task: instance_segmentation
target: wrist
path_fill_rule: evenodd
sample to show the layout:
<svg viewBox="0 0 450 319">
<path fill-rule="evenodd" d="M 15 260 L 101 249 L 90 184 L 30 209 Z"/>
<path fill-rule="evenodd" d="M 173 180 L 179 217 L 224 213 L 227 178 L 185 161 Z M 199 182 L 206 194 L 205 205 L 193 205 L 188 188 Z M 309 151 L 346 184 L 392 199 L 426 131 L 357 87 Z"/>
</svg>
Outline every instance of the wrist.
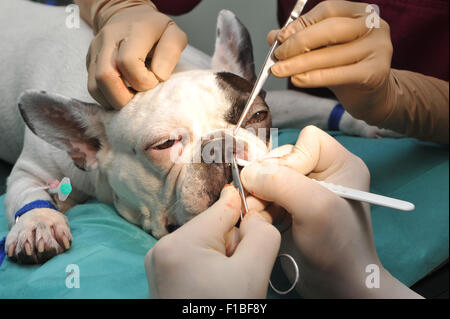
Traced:
<svg viewBox="0 0 450 319">
<path fill-rule="evenodd" d="M 375 93 L 370 96 L 372 103 L 367 103 L 372 107 L 372 112 L 368 113 L 368 118 L 366 122 L 371 125 L 378 125 L 384 121 L 390 116 L 396 103 L 396 84 L 395 86 L 396 79 L 392 70 L 391 69 L 383 85 L 378 88 Z"/>
<path fill-rule="evenodd" d="M 151 8 L 157 12 L 157 7 L 149 0 L 99 0 L 92 5 L 90 9 L 90 19 L 94 34 L 97 34 L 99 31 L 111 18 L 113 16 L 124 9 L 139 6 L 146 6 Z"/>
<path fill-rule="evenodd" d="M 385 268 L 381 266 L 380 270 L 380 274 L 379 285 L 371 288 L 367 287 L 364 292 L 362 298 L 375 299 L 418 299 L 423 297 L 418 294 L 402 283 L 396 278 L 389 273 Z"/>
<path fill-rule="evenodd" d="M 388 291 L 394 286 L 392 282 L 394 278 L 385 270 L 377 256 L 370 254 L 369 256 L 363 257 L 364 254 L 359 253 L 354 256 L 358 259 L 355 263 L 347 262 L 344 264 L 340 264 L 337 268 L 330 272 L 329 276 L 322 276 L 326 280 L 323 284 L 324 292 L 319 296 L 328 298 L 361 299 L 366 299 L 389 298 Z"/>
<path fill-rule="evenodd" d="M 396 79 L 391 69 L 390 68 L 389 73 L 381 84 L 375 88 L 367 89 L 356 88 L 352 86 L 330 88 L 347 111 L 355 118 L 364 121 L 370 125 L 377 125 L 385 120 L 392 112 L 395 105 L 395 92 L 396 87 L 395 83 Z"/>
</svg>

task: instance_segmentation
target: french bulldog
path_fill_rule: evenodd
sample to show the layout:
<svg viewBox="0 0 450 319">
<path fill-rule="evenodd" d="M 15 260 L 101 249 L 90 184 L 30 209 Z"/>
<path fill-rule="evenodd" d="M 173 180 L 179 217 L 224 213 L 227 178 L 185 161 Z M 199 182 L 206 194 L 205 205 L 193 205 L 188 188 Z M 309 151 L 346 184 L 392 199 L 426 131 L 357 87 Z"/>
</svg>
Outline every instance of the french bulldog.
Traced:
<svg viewBox="0 0 450 319">
<path fill-rule="evenodd" d="M 72 206 L 94 197 L 105 203 L 113 204 L 122 217 L 158 238 L 164 236 L 207 208 L 216 201 L 223 186 L 231 181 L 230 164 L 225 160 L 226 154 L 237 152 L 235 146 L 214 148 L 209 147 L 211 141 L 223 142 L 237 123 L 256 78 L 250 37 L 247 30 L 232 12 L 224 10 L 218 15 L 215 50 L 211 57 L 190 46 L 186 48 L 172 76 L 152 90 L 138 93 L 121 111 L 104 110 L 88 94 L 85 56 L 92 38 L 92 30 L 81 20 L 79 28 L 69 28 L 64 24 L 67 14 L 63 8 L 51 7 L 20 0 L 9 0 L 0 2 L 1 53 L 0 106 L 0 159 L 15 165 L 8 179 L 5 201 L 6 215 L 10 231 L 6 240 L 5 250 L 9 257 L 21 263 L 42 263 L 70 248 L 72 238 L 68 221 L 63 213 Z M 259 94 L 236 138 L 243 144 L 242 155 L 247 161 L 263 156 L 271 146 L 270 129 L 273 123 L 277 126 L 303 127 L 310 123 L 326 129 L 329 113 L 338 102 L 287 90 Z M 346 133 L 367 136 L 383 135 L 383 131 L 344 114 L 339 128 Z M 73 189 L 68 200 L 62 201 L 42 187 L 64 177 L 70 177 Z M 37 207 L 14 221 L 15 212 L 25 205 L 36 200 L 51 201 L 58 210 Z M 204 158 L 205 154 L 214 158 L 210 162 Z"/>
</svg>

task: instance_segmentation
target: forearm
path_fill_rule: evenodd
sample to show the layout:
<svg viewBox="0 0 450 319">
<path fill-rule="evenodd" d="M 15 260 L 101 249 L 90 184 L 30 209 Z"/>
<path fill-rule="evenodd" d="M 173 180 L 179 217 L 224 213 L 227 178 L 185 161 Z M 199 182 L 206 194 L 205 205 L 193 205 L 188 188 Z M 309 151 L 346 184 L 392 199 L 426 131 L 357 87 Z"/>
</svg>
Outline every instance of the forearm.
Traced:
<svg viewBox="0 0 450 319">
<path fill-rule="evenodd" d="M 375 299 L 422 299 L 423 297 L 412 290 L 393 276 L 382 266 L 380 262 L 373 262 L 373 265 L 377 265 L 379 268 L 379 272 L 375 273 L 355 271 L 349 273 L 347 278 L 344 277 L 342 281 L 338 280 L 334 286 L 335 288 L 339 286 L 338 291 L 331 295 L 332 298 L 342 298 Z M 367 281 L 371 279 L 369 276 L 373 276 L 378 285 L 371 286 Z M 328 288 L 332 293 L 332 289 Z"/>
<path fill-rule="evenodd" d="M 36 200 L 44 200 L 53 201 L 53 200 L 49 193 L 44 189 L 41 188 L 47 185 L 44 180 L 31 173 L 27 168 L 26 163 L 19 163 L 14 166 L 12 173 L 8 179 L 7 192 L 5 198 L 5 206 L 8 225 L 10 228 L 14 223 L 14 216 L 15 212 L 27 204 Z M 38 173 L 44 173 L 39 171 L 39 169 L 33 168 Z M 45 177 L 51 181 L 51 177 L 46 175 Z"/>
<path fill-rule="evenodd" d="M 93 29 L 95 34 L 99 31 L 99 26 L 104 25 L 107 20 L 113 15 L 117 12 L 123 9 L 140 5 L 147 5 L 152 6 L 156 11 L 156 6 L 149 0 L 74 0 L 76 4 L 80 7 L 80 15 Z"/>
<path fill-rule="evenodd" d="M 387 88 L 385 103 L 386 109 L 390 110 L 385 119 L 378 123 L 372 123 L 380 127 L 390 129 L 409 136 L 423 140 L 436 142 L 448 145 L 449 137 L 449 83 L 435 78 L 412 72 L 392 69 Z"/>
<path fill-rule="evenodd" d="M 367 288 L 367 293 L 363 298 L 378 299 L 423 299 L 423 297 L 412 290 L 390 274 L 387 270 L 383 268 L 380 273 L 381 275 L 379 288 Z"/>
<path fill-rule="evenodd" d="M 80 15 L 92 28 L 91 13 L 91 9 L 93 5 L 97 0 L 74 0 L 74 3 L 78 5 L 80 10 Z"/>
</svg>

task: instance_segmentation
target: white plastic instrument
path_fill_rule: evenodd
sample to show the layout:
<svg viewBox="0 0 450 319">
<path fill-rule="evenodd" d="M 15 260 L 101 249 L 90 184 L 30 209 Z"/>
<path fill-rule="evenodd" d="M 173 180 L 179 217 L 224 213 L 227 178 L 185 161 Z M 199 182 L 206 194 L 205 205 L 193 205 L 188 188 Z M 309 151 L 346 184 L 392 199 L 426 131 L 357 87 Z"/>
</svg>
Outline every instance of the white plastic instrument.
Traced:
<svg viewBox="0 0 450 319">
<path fill-rule="evenodd" d="M 359 190 L 343 186 L 316 180 L 312 179 L 314 181 L 318 183 L 334 193 L 339 196 L 343 198 L 365 202 L 372 204 L 391 208 L 404 211 L 411 211 L 415 208 L 414 204 L 409 202 L 388 197 Z M 251 163 L 242 159 L 236 159 L 237 164 L 244 167 Z"/>
</svg>

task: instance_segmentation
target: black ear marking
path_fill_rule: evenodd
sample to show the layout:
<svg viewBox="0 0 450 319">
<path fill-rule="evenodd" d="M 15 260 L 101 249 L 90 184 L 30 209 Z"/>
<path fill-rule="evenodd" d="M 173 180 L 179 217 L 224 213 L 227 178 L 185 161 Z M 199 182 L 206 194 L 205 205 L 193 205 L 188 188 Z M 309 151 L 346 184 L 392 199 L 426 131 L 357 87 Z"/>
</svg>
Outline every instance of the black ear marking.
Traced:
<svg viewBox="0 0 450 319">
<path fill-rule="evenodd" d="M 225 116 L 226 121 L 232 124 L 237 124 L 253 88 L 253 84 L 241 77 L 232 73 L 226 72 L 220 72 L 216 74 L 217 83 L 219 87 L 224 91 L 226 96 L 232 104 L 232 106 Z M 260 92 L 255 103 L 259 103 L 264 105 L 268 108 L 264 100 L 265 94 L 264 90 Z"/>
</svg>

